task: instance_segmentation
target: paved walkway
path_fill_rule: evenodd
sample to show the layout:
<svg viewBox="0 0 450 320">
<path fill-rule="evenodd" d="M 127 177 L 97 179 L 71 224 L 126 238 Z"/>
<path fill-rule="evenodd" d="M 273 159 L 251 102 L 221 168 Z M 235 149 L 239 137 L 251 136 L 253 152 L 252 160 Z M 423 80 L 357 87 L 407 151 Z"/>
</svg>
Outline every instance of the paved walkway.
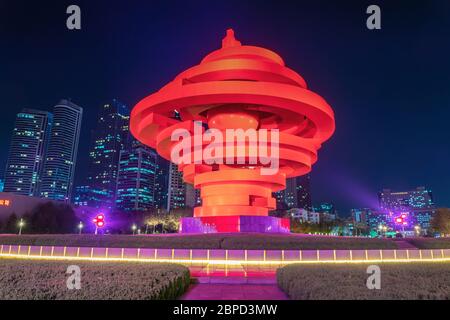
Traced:
<svg viewBox="0 0 450 320">
<path fill-rule="evenodd" d="M 289 299 L 286 294 L 279 289 L 277 285 L 251 284 L 193 284 L 185 295 L 181 297 L 181 300 L 287 300 Z"/>
</svg>

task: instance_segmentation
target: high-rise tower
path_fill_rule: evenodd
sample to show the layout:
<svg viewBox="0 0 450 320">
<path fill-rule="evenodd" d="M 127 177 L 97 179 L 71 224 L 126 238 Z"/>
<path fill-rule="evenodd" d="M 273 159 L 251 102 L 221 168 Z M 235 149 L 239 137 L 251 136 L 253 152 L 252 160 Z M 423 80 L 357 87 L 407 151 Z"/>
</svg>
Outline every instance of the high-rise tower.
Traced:
<svg viewBox="0 0 450 320">
<path fill-rule="evenodd" d="M 54 113 L 53 124 L 44 166 L 44 170 L 42 180 L 40 187 L 40 196 L 54 200 L 70 201 L 72 194 L 77 155 L 80 134 L 83 109 L 79 106 L 67 100 L 61 100 L 54 108 Z"/>
<path fill-rule="evenodd" d="M 52 121 L 52 114 L 48 112 L 30 109 L 24 109 L 17 114 L 10 146 L 4 180 L 4 191 L 29 196 L 39 196 L 39 186 L 42 176 L 43 167 L 51 129 Z"/>
<path fill-rule="evenodd" d="M 139 143 L 125 149 L 120 152 L 117 183 L 116 206 L 117 209 L 130 212 L 137 211 L 145 211 L 149 209 L 155 208 L 155 185 L 156 159 L 157 155 L 155 151 Z"/>
<path fill-rule="evenodd" d="M 90 160 L 89 166 L 87 183 L 90 187 L 90 194 L 88 204 L 92 207 L 110 209 L 114 207 L 117 183 L 117 179 L 119 159 L 121 150 L 124 150 L 129 140 L 129 110 L 125 105 L 114 99 L 110 102 L 101 106 L 98 116 L 97 125 L 92 134 L 92 145 L 89 156 Z"/>
</svg>

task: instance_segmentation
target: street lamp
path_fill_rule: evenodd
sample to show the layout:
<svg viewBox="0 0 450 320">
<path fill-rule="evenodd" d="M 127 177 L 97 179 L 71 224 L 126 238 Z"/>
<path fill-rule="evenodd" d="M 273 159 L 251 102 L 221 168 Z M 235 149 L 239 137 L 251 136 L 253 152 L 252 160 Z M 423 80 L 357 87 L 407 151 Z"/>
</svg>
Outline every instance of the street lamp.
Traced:
<svg viewBox="0 0 450 320">
<path fill-rule="evenodd" d="M 83 227 L 84 227 L 83 223 L 80 221 L 78 225 L 79 233 L 81 235 Z"/>
<path fill-rule="evenodd" d="M 415 228 L 416 234 L 418 237 L 420 233 L 420 227 L 421 226 L 417 225 L 413 228 Z"/>
<path fill-rule="evenodd" d="M 132 225 L 133 235 L 135 235 L 137 228 L 136 224 L 134 224 Z"/>
<path fill-rule="evenodd" d="M 22 229 L 25 224 L 24 220 L 22 219 L 24 218 L 21 218 L 18 224 L 19 226 L 19 231 L 18 235 L 21 235 L 22 233 Z"/>
</svg>

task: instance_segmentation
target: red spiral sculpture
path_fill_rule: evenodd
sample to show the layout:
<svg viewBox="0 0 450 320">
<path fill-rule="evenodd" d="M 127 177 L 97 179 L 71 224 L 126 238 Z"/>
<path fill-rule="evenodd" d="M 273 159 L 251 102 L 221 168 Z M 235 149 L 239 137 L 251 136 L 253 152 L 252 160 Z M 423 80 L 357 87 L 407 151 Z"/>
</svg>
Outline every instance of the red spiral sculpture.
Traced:
<svg viewBox="0 0 450 320">
<path fill-rule="evenodd" d="M 228 165 L 224 159 L 223 164 L 215 165 L 207 164 L 205 157 L 200 163 L 180 163 L 179 167 L 186 182 L 201 190 L 202 206 L 195 208 L 194 216 L 203 227 L 190 226 L 192 230 L 205 232 L 242 231 L 243 221 L 239 217 L 268 216 L 268 211 L 276 208 L 276 203 L 271 193 L 284 189 L 286 185 L 286 178 L 295 177 L 309 173 L 313 164 L 317 161 L 317 152 L 323 142 L 331 137 L 335 129 L 334 112 L 324 99 L 308 89 L 305 80 L 294 71 L 286 67 L 284 62 L 278 54 L 264 48 L 242 45 L 235 38 L 231 28 L 222 42 L 222 48 L 207 55 L 200 64 L 183 72 L 159 91 L 141 100 L 134 108 L 131 115 L 131 133 L 143 143 L 156 149 L 162 157 L 171 160 L 171 152 L 179 141 L 171 141 L 171 134 L 177 129 L 189 130 L 194 138 L 194 121 L 201 121 L 205 126 L 223 131 L 230 128 L 279 130 L 279 171 L 274 175 L 262 175 L 260 169 L 265 166 L 260 163 L 250 164 L 247 156 L 245 163 Z M 271 232 L 283 231 L 269 223 L 264 225 L 262 231 Z M 248 223 L 261 223 L 253 219 Z M 249 143 L 244 145 L 248 152 Z M 281 223 L 286 228 L 287 221 Z"/>
</svg>

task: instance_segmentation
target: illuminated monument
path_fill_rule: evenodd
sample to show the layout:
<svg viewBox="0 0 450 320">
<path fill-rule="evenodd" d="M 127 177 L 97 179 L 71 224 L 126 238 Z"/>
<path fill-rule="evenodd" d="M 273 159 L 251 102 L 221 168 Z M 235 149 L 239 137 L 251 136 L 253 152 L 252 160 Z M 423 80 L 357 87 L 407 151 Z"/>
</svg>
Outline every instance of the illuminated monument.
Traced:
<svg viewBox="0 0 450 320">
<path fill-rule="evenodd" d="M 184 233 L 207 232 L 289 232 L 289 220 L 268 216 L 268 212 L 276 207 L 272 193 L 286 188 L 286 178 L 303 175 L 311 172 L 311 167 L 317 160 L 317 151 L 323 142 L 331 137 L 335 129 L 333 110 L 320 96 L 308 90 L 306 83 L 300 75 L 286 67 L 281 57 L 272 51 L 258 47 L 241 45 L 234 37 L 234 32 L 230 28 L 222 42 L 222 48 L 207 55 L 200 64 L 183 72 L 159 91 L 141 100 L 134 108 L 131 115 L 131 130 L 135 137 L 145 144 L 155 148 L 161 156 L 173 162 L 173 149 L 180 149 L 180 144 L 190 142 L 189 149 L 183 149 L 183 162 L 176 162 L 186 182 L 201 190 L 202 206 L 195 209 L 193 218 L 182 218 L 180 231 Z M 261 142 L 266 142 L 266 155 L 276 156 L 277 171 L 268 175 L 262 172 L 269 165 L 261 157 L 255 160 L 253 152 L 254 148 L 261 152 Z M 232 139 L 226 133 L 229 129 L 240 129 L 250 134 L 243 140 Z M 223 141 L 204 133 L 207 129 L 223 134 Z M 172 135 L 179 130 L 190 134 L 181 141 Z M 251 139 L 251 132 L 256 132 L 259 138 L 258 144 Z M 261 135 L 262 131 L 271 132 L 270 136 Z M 237 157 L 244 151 L 245 156 L 238 161 Z M 211 143 L 216 149 L 211 152 Z"/>
</svg>

